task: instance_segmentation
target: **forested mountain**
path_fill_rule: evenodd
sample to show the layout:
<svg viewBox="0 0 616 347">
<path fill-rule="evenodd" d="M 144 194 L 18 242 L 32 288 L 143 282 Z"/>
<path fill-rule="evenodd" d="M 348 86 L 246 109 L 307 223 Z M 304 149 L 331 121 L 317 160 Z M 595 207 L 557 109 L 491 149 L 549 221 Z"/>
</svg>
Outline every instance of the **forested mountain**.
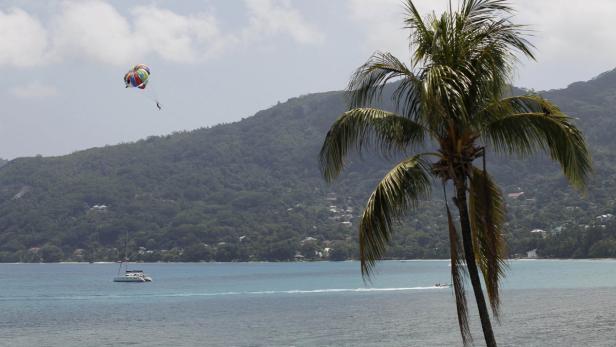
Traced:
<svg viewBox="0 0 616 347">
<path fill-rule="evenodd" d="M 1 167 L 7 163 L 8 161 L 1 158 L 0 159 L 0 167 Z"/>
<path fill-rule="evenodd" d="M 346 259 L 356 254 L 357 219 L 363 204 L 379 179 L 395 162 L 370 153 L 352 158 L 342 177 L 332 185 L 325 184 L 318 170 L 318 152 L 328 128 L 345 109 L 344 93 L 330 92 L 293 98 L 238 122 L 142 140 L 138 142 L 90 149 L 59 157 L 16 158 L 0 168 L 0 261 L 116 260 L 127 238 L 132 260 L 288 260 L 300 255 L 306 258 Z M 540 156 L 529 159 L 488 157 L 488 167 L 502 186 L 508 202 L 508 239 L 511 255 L 537 248 L 540 255 L 556 257 L 616 256 L 616 205 L 616 157 L 612 150 L 616 144 L 616 70 L 586 82 L 575 83 L 564 89 L 541 92 L 577 120 L 592 148 L 595 170 L 589 189 L 583 196 L 569 188 L 556 166 Z M 397 230 L 388 256 L 396 258 L 434 258 L 449 256 L 442 196 L 436 188 L 433 198 L 407 217 Z"/>
</svg>

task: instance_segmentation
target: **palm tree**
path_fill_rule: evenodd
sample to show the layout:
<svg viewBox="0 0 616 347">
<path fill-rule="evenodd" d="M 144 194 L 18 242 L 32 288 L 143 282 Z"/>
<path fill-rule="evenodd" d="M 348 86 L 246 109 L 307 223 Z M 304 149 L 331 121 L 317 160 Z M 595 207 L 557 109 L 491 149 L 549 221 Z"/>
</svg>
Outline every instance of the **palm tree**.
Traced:
<svg viewBox="0 0 616 347">
<path fill-rule="evenodd" d="M 499 283 L 505 268 L 505 242 L 503 237 L 504 205 L 501 191 L 486 170 L 486 149 L 492 152 L 525 156 L 542 151 L 559 163 L 565 176 L 573 186 L 583 189 L 591 169 L 590 155 L 581 132 L 555 105 L 538 95 L 511 96 L 509 84 L 517 55 L 533 59 L 532 46 L 526 39 L 526 28 L 510 21 L 514 9 L 504 0 L 462 0 L 454 11 L 450 1 L 449 10 L 438 16 L 434 13 L 422 18 L 412 1 L 405 3 L 406 15 L 405 23 L 410 32 L 410 45 L 413 51 L 408 65 L 388 53 L 376 53 L 354 73 L 348 87 L 350 108 L 330 127 L 320 153 L 321 170 L 327 181 L 333 180 L 342 170 L 349 150 L 375 146 L 388 156 L 397 153 L 405 156 L 378 184 L 368 200 L 360 221 L 359 236 L 362 275 L 368 280 L 376 260 L 382 257 L 392 232 L 392 223 L 430 195 L 433 181 L 440 182 L 443 189 L 449 231 L 452 280 L 462 341 L 466 345 L 471 342 L 464 284 L 465 274 L 470 279 L 478 308 L 485 341 L 488 346 L 496 346 L 478 270 L 482 273 L 493 316 L 499 318 Z M 381 95 L 387 83 L 396 81 L 393 98 L 396 113 L 370 107 Z M 446 189 L 451 185 L 455 194 L 453 201 L 459 212 L 459 232 L 447 202 Z M 430 145 L 437 147 L 433 152 L 418 152 Z"/>
</svg>

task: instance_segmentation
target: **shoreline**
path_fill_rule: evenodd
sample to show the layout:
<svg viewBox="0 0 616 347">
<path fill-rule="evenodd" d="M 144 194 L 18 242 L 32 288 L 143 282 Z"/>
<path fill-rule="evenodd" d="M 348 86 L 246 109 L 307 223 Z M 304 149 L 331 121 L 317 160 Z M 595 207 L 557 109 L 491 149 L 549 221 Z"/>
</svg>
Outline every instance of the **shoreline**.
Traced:
<svg viewBox="0 0 616 347">
<path fill-rule="evenodd" d="M 355 262 L 359 262 L 359 260 L 346 260 L 342 261 L 320 260 L 316 260 L 314 261 L 237 261 L 223 262 L 209 261 L 193 262 L 164 262 L 160 261 L 154 262 L 128 262 L 134 264 L 282 264 L 317 263 L 334 263 Z M 529 261 L 587 261 L 591 262 L 598 261 L 616 261 L 616 258 L 513 258 L 511 259 L 507 259 L 507 262 L 522 261 L 522 262 Z M 0 265 L 38 264 L 53 264 L 76 265 L 82 264 L 95 265 L 119 264 L 119 262 L 104 261 L 92 262 L 67 261 L 65 262 L 12 262 L 0 263 Z M 384 259 L 377 262 L 449 262 L 449 259 Z"/>
</svg>

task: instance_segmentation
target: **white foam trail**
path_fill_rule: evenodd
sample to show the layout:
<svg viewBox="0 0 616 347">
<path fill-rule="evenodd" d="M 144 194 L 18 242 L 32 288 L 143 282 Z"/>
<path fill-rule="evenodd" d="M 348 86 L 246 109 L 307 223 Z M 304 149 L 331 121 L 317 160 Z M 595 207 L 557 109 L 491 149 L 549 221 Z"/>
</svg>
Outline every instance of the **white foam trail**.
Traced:
<svg viewBox="0 0 616 347">
<path fill-rule="evenodd" d="M 256 291 L 234 292 L 201 293 L 164 294 L 156 295 L 157 296 L 189 297 L 192 296 L 213 296 L 236 295 L 261 295 L 284 294 L 307 294 L 330 293 L 359 292 L 379 292 L 402 291 L 427 290 L 442 289 L 447 287 L 442 287 L 430 286 L 428 287 L 406 287 L 384 288 L 339 288 L 325 289 L 303 290 L 292 290 L 270 291 Z"/>
<path fill-rule="evenodd" d="M 147 293 L 128 295 L 91 295 L 69 296 L 51 296 L 25 297 L 0 297 L 0 301 L 7 300 L 79 300 L 106 299 L 117 299 L 128 298 L 151 297 L 195 297 L 243 295 L 282 295 L 289 294 L 294 295 L 301 294 L 338 293 L 375 292 L 417 291 L 424 290 L 441 290 L 448 287 L 427 286 L 429 287 L 404 287 L 382 288 L 340 288 L 324 289 L 302 290 L 283 290 L 261 291 L 235 291 L 206 293 L 163 293 L 157 294 Z"/>
</svg>

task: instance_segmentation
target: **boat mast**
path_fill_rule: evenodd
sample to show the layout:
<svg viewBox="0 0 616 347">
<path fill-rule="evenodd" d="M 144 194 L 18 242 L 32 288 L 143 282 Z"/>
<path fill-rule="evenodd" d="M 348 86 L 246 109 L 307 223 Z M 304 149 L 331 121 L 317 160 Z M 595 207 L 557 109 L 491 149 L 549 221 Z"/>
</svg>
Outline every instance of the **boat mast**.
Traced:
<svg viewBox="0 0 616 347">
<path fill-rule="evenodd" d="M 125 246 L 124 259 L 123 259 L 125 262 L 125 271 L 129 270 L 128 269 L 128 239 L 129 233 L 127 228 L 126 233 L 125 242 Z"/>
<path fill-rule="evenodd" d="M 128 250 L 128 230 L 126 230 L 125 243 L 125 250 L 123 258 L 121 260 L 120 265 L 118 271 L 118 276 L 120 276 L 122 272 L 122 266 L 125 265 L 125 273 L 128 269 L 128 256 L 127 258 Z"/>
</svg>

